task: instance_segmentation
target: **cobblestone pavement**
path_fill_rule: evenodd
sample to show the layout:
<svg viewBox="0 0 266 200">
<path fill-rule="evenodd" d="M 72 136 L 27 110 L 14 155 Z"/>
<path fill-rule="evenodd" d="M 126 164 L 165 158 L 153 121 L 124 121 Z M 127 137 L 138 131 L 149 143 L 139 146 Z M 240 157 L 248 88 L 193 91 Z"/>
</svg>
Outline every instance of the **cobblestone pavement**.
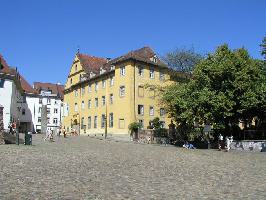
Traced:
<svg viewBox="0 0 266 200">
<path fill-rule="evenodd" d="M 60 138 L 53 142 L 44 142 L 41 135 L 33 135 L 33 146 L 0 145 L 0 199 L 67 199 L 71 200 L 80 199 L 226 199 L 266 199 L 266 153 L 232 152 L 227 153 L 211 150 L 187 150 L 170 146 L 166 147 L 157 145 L 135 144 L 127 142 L 120 142 L 95 139 L 84 136 L 64 138 Z"/>
</svg>

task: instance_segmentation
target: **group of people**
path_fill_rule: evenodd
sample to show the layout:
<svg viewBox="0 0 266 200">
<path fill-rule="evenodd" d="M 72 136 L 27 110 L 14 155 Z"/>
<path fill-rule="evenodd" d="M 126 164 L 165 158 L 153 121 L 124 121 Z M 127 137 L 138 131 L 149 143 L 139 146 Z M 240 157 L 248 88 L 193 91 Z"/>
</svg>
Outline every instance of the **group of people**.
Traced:
<svg viewBox="0 0 266 200">
<path fill-rule="evenodd" d="M 228 152 L 230 150 L 230 146 L 233 141 L 233 136 L 226 136 L 225 141 L 224 140 L 223 134 L 222 136 L 221 133 L 218 137 L 218 149 L 221 151 L 224 145 L 225 150 Z"/>
<path fill-rule="evenodd" d="M 15 132 L 16 134 L 16 123 L 14 122 L 12 123 L 10 123 L 8 127 L 9 129 L 9 133 L 13 135 Z"/>
<path fill-rule="evenodd" d="M 52 142 L 53 140 L 54 142 L 53 132 L 54 131 L 49 128 L 47 128 L 46 135 L 46 137 L 44 139 L 45 141 L 48 140 Z M 57 136 L 60 137 L 61 135 L 62 133 L 65 139 L 66 137 L 66 133 L 65 128 L 61 128 L 61 126 L 58 130 L 57 128 Z"/>
</svg>

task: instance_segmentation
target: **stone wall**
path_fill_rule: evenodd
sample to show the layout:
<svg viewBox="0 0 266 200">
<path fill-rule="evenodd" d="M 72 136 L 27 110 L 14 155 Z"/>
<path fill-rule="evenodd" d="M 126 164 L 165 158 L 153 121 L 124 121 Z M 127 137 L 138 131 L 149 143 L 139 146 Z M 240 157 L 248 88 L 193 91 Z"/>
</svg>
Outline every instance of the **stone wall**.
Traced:
<svg viewBox="0 0 266 200">
<path fill-rule="evenodd" d="M 233 141 L 230 146 L 232 148 L 230 149 L 239 150 L 253 151 L 260 152 L 266 152 L 266 141 Z"/>
<path fill-rule="evenodd" d="M 4 144 L 5 143 L 4 140 L 3 133 L 4 129 L 3 120 L 3 108 L 0 104 L 0 144 Z"/>
</svg>

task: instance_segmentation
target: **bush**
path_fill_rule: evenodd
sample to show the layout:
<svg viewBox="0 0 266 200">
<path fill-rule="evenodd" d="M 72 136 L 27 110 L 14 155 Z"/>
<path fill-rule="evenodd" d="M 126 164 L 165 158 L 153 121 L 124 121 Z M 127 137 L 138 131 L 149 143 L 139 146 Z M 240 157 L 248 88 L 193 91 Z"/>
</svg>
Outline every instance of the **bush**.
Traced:
<svg viewBox="0 0 266 200">
<path fill-rule="evenodd" d="M 140 127 L 141 129 L 141 124 L 138 122 L 133 122 L 129 124 L 128 128 L 130 132 L 130 133 L 137 132 Z"/>
</svg>

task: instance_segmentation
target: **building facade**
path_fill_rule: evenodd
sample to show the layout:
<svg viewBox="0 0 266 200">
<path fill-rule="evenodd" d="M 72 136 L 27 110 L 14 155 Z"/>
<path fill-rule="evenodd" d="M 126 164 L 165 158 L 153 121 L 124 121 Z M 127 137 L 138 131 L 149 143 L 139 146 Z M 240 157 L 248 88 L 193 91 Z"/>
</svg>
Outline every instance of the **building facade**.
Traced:
<svg viewBox="0 0 266 200">
<path fill-rule="evenodd" d="M 18 126 L 20 124 L 21 118 L 21 106 L 23 90 L 21 86 L 20 80 L 20 76 L 17 70 L 13 68 L 9 67 L 7 63 L 1 54 L 0 55 L 0 103 L 3 107 L 3 120 L 4 130 L 8 130 L 10 123 L 14 123 Z"/>
<path fill-rule="evenodd" d="M 65 87 L 64 96 L 64 101 L 66 108 L 66 115 L 63 121 L 63 125 L 68 132 L 75 131 L 81 134 L 102 134 L 106 133 L 110 135 L 117 134 L 128 134 L 128 125 L 133 122 L 140 122 L 143 128 L 147 128 L 155 117 L 159 117 L 161 121 L 165 123 L 165 127 L 170 123 L 170 119 L 166 115 L 164 108 L 160 105 L 158 95 L 154 86 L 160 86 L 173 83 L 170 79 L 170 71 L 167 67 L 148 46 L 140 49 L 133 51 L 114 59 L 108 59 L 95 57 L 77 53 L 72 64 Z"/>
<path fill-rule="evenodd" d="M 3 120 L 4 128 L 7 132 L 10 124 L 15 122 L 17 129 L 21 132 L 41 132 L 42 124 L 45 128 L 44 133 L 47 128 L 56 131 L 61 125 L 63 114 L 63 94 L 64 86 L 59 84 L 45 83 L 35 82 L 33 87 L 28 83 L 24 77 L 20 75 L 16 69 L 9 67 L 7 63 L 0 54 L 0 61 L 1 66 L 0 75 L 0 103 L 3 107 Z M 43 111 L 45 107 L 46 112 Z"/>
<path fill-rule="evenodd" d="M 27 96 L 27 100 L 28 104 L 32 106 L 34 104 L 35 115 L 34 116 L 34 125 L 36 132 L 45 132 L 47 128 L 53 131 L 55 131 L 60 128 L 64 114 L 63 107 L 64 109 L 63 102 L 63 94 L 64 86 L 60 85 L 61 84 L 45 83 L 35 82 L 34 85 L 34 90 L 36 91 L 36 95 L 34 97 L 30 96 Z"/>
<path fill-rule="evenodd" d="M 22 82 L 22 86 L 24 90 L 23 98 L 24 100 L 22 106 L 21 128 L 24 133 L 28 131 L 40 133 L 42 132 L 45 133 L 47 129 L 54 131 L 60 128 L 63 116 L 63 91 L 64 87 L 58 84 L 46 83 L 35 82 L 32 88 L 23 78 Z"/>
</svg>

